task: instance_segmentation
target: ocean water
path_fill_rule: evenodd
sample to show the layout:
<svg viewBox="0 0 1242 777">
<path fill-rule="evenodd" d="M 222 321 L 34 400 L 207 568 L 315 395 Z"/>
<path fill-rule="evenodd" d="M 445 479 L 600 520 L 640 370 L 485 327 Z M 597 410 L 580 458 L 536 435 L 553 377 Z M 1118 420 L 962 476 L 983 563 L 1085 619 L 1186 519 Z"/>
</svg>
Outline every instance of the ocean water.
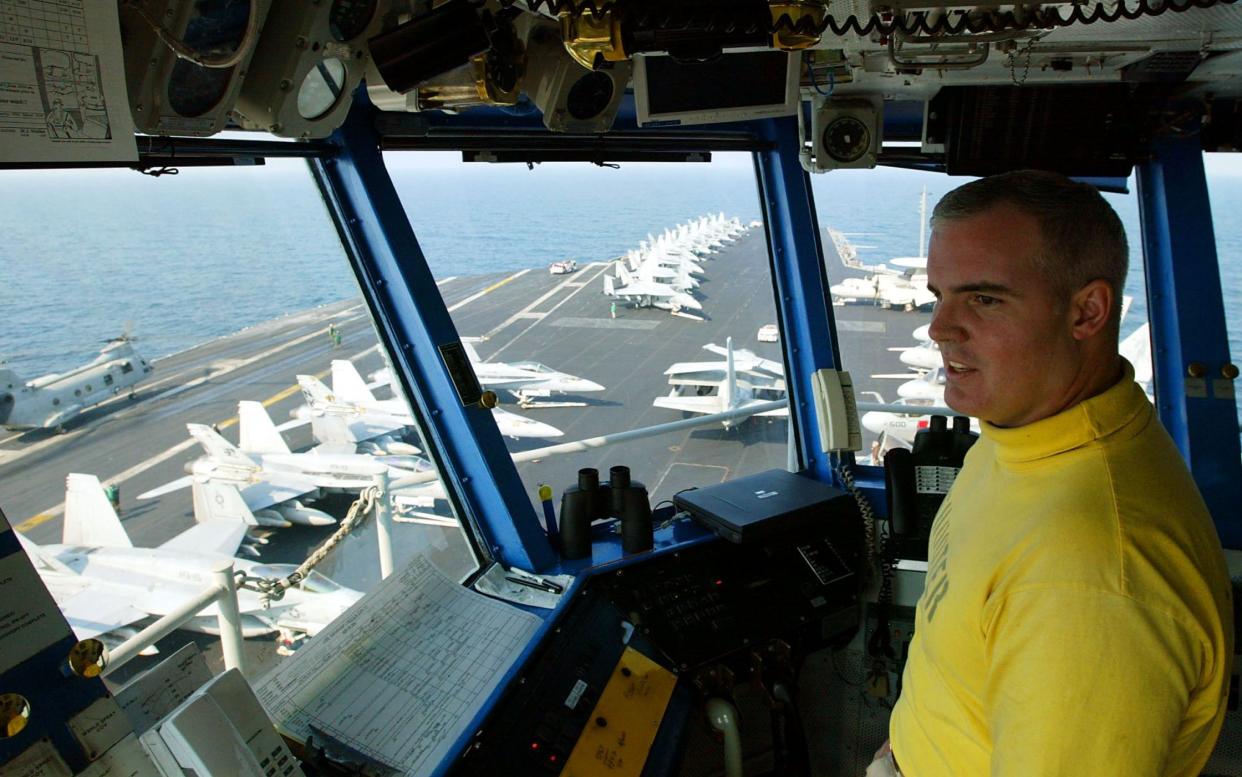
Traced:
<svg viewBox="0 0 1242 777">
<path fill-rule="evenodd" d="M 0 172 L 0 294 L 5 324 L 0 336 L 0 359 L 26 378 L 68 368 L 92 358 L 104 340 L 130 327 L 143 354 L 154 359 L 280 316 L 356 295 L 358 290 L 322 204 L 303 163 L 282 161 L 258 168 L 184 169 L 179 175 L 154 178 L 127 171 Z M 577 165 L 448 165 L 442 155 L 390 155 L 393 179 L 435 276 L 439 278 L 541 267 L 559 259 L 604 260 L 623 254 L 647 235 L 704 214 L 721 212 L 747 221 L 761 217 L 750 159 L 733 154 L 708 165 L 627 164 L 618 170 Z M 930 206 L 959 179 L 910 171 L 882 170 L 869 172 L 839 172 L 812 178 L 819 223 L 845 231 L 867 263 L 918 252 L 919 192 L 926 185 Z M 1214 176 L 1208 171 L 1233 358 L 1242 358 L 1242 221 L 1242 177 Z M 1136 200 L 1132 195 L 1107 195 L 1131 234 L 1131 271 L 1127 292 L 1136 297 L 1126 331 L 1146 319 Z"/>
</svg>

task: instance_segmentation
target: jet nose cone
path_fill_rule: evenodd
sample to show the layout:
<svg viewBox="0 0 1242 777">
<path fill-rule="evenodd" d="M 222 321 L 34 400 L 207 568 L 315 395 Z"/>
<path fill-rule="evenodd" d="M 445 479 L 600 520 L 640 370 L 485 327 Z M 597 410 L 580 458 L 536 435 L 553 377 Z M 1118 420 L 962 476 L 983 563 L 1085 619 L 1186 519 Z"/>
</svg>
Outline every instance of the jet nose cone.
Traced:
<svg viewBox="0 0 1242 777">
<path fill-rule="evenodd" d="M 574 387 L 577 392 L 596 392 L 603 391 L 606 387 L 593 381 L 585 379 L 578 379 Z"/>
</svg>

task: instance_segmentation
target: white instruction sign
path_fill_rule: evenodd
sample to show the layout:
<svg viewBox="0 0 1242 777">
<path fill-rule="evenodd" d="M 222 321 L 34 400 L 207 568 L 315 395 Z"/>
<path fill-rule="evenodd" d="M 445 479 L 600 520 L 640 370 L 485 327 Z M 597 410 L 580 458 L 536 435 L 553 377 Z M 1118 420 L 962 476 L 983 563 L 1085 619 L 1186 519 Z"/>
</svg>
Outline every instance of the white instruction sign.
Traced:
<svg viewBox="0 0 1242 777">
<path fill-rule="evenodd" d="M 70 635 L 68 625 L 24 552 L 20 550 L 0 559 L 0 675 Z"/>
<path fill-rule="evenodd" d="M 125 76 L 116 3 L 85 0 L 0 0 L 0 162 L 44 162 L 137 161 L 137 152 L 125 83 Z"/>
</svg>

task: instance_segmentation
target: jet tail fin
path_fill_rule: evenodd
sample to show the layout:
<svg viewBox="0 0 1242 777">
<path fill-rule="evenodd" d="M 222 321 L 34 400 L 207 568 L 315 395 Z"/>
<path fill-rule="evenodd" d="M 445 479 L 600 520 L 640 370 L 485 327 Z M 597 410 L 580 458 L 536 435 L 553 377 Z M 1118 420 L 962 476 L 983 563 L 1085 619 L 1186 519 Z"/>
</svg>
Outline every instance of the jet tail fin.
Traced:
<svg viewBox="0 0 1242 777">
<path fill-rule="evenodd" d="M 252 526 L 259 524 L 236 486 L 211 481 L 201 482 L 195 481 L 192 486 L 193 496 L 193 508 L 196 521 L 200 523 L 211 521 L 224 521 Z"/>
<path fill-rule="evenodd" d="M 239 467 L 257 470 L 259 466 L 248 456 L 210 427 L 205 425 L 189 423 L 187 427 L 189 432 L 207 453 L 210 460 Z"/>
<path fill-rule="evenodd" d="M 632 282 L 632 277 L 628 271 L 625 268 L 623 264 L 617 266 L 617 274 L 618 278 L 623 285 L 630 285 Z"/>
<path fill-rule="evenodd" d="M 609 296 L 615 296 L 616 292 L 613 277 L 605 273 L 603 276 L 604 282 L 604 293 Z"/>
<path fill-rule="evenodd" d="M 116 512 L 106 496 L 102 485 L 95 475 L 72 473 L 67 476 L 66 501 L 62 543 L 68 545 L 119 547 L 133 547 L 131 542 Z"/>
<path fill-rule="evenodd" d="M 330 406 L 336 403 L 336 397 L 322 381 L 312 376 L 298 374 L 297 378 L 299 386 L 309 407 L 313 409 L 319 409 Z"/>
<path fill-rule="evenodd" d="M 351 430 L 345 417 L 338 415 L 326 414 L 320 417 L 314 417 L 311 421 L 314 437 L 319 443 L 318 449 L 324 446 L 340 446 L 342 450 L 355 451 L 359 441 Z"/>
<path fill-rule="evenodd" d="M 736 373 L 732 337 L 727 337 L 726 342 L 726 373 L 725 380 L 721 388 L 722 404 L 725 410 L 732 409 L 734 405 L 734 399 L 737 394 Z"/>
<path fill-rule="evenodd" d="M 347 360 L 333 360 L 331 364 L 332 378 L 332 389 L 337 396 L 344 400 L 354 402 L 375 402 L 376 398 L 358 372 L 353 363 Z"/>
<path fill-rule="evenodd" d="M 290 453 L 291 450 L 275 426 L 263 405 L 254 401 L 240 401 L 238 405 L 240 434 L 240 451 L 247 453 Z"/>
</svg>

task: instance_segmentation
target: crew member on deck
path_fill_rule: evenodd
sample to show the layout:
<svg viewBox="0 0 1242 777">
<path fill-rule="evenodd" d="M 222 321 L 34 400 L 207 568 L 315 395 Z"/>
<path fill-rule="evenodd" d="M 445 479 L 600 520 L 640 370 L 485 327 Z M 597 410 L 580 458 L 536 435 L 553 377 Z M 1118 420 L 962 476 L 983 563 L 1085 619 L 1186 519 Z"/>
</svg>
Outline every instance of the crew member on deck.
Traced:
<svg viewBox="0 0 1242 777">
<path fill-rule="evenodd" d="M 982 430 L 932 527 L 926 583 L 889 736 L 867 775 L 969 777 L 975 775 L 1199 775 L 1220 732 L 1227 700 L 1234 638 L 1230 584 L 1218 537 L 1195 483 L 1125 360 L 1118 355 L 1119 305 L 1129 254 L 1121 221 L 1095 189 L 1051 173 L 1024 171 L 977 180 L 950 193 L 934 209 L 927 284 L 938 300 L 929 335 L 939 344 L 947 375 L 945 401 L 954 410 L 980 418 Z"/>
</svg>

